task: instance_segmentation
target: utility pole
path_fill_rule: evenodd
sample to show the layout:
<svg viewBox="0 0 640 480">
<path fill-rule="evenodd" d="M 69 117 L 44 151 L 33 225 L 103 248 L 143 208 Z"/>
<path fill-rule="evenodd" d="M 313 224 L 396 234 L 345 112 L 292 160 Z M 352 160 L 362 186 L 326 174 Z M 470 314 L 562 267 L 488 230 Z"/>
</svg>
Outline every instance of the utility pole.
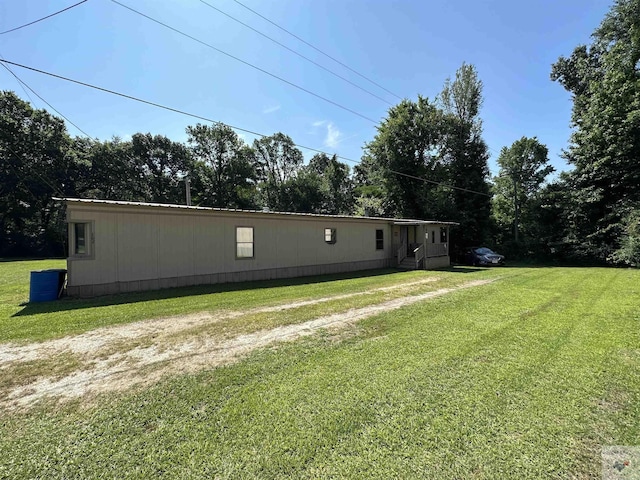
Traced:
<svg viewBox="0 0 640 480">
<path fill-rule="evenodd" d="M 186 202 L 187 206 L 191 206 L 191 200 L 190 181 L 190 176 L 188 175 L 186 176 L 185 177 L 186 197 Z"/>
</svg>

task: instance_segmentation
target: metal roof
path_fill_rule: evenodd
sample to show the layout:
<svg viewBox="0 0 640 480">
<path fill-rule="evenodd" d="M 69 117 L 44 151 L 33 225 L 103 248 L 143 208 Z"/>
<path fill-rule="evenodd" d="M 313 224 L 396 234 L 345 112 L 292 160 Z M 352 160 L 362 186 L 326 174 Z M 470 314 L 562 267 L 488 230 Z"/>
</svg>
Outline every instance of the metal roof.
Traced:
<svg viewBox="0 0 640 480">
<path fill-rule="evenodd" d="M 265 210 L 252 210 L 211 207 L 191 206 L 175 204 L 136 202 L 109 200 L 53 197 L 54 200 L 69 203 L 122 206 L 135 207 L 144 207 L 206 211 L 251 214 L 278 215 L 343 219 L 355 219 L 381 221 L 387 221 L 397 225 L 404 225 L 408 226 L 413 225 L 435 224 L 442 225 L 458 225 L 458 223 L 452 222 L 419 220 L 417 219 L 402 219 L 382 217 L 358 216 L 319 214 L 312 213 L 284 212 Z"/>
</svg>

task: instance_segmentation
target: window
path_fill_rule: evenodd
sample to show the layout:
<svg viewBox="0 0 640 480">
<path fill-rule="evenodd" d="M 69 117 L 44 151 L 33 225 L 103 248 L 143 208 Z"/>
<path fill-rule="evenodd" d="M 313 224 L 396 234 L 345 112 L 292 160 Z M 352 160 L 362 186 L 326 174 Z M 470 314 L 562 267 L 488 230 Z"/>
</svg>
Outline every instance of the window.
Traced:
<svg viewBox="0 0 640 480">
<path fill-rule="evenodd" d="M 254 231 L 253 227 L 236 227 L 236 258 L 254 258 Z"/>
<path fill-rule="evenodd" d="M 326 243 L 331 244 L 335 244 L 336 242 L 336 233 L 337 233 L 335 228 L 325 228 L 324 233 L 324 238 Z"/>
<path fill-rule="evenodd" d="M 74 247 L 74 254 L 78 255 L 82 255 L 87 254 L 87 240 L 86 236 L 87 230 L 87 225 L 83 223 L 75 223 L 74 226 L 74 234 L 75 238 Z"/>
<path fill-rule="evenodd" d="M 443 227 L 441 227 L 440 232 L 440 242 L 442 243 L 446 243 L 447 241 L 447 228 Z"/>
<path fill-rule="evenodd" d="M 432 238 L 432 243 L 436 243 L 436 231 L 434 231 L 436 230 L 432 231 L 431 240 Z"/>
<path fill-rule="evenodd" d="M 377 229 L 376 232 L 376 250 L 383 250 L 384 248 L 384 233 L 382 229 Z"/>
<path fill-rule="evenodd" d="M 70 224 L 70 246 L 69 244 L 70 255 L 76 257 L 89 257 L 91 254 L 91 242 L 92 238 L 91 231 L 91 223 L 85 222 L 76 222 Z"/>
</svg>

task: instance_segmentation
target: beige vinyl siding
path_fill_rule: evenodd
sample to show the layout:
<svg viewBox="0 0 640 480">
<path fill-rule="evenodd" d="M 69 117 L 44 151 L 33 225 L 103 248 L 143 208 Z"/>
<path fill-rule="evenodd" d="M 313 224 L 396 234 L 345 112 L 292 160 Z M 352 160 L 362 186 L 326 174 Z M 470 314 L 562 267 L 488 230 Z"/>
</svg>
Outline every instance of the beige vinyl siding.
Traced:
<svg viewBox="0 0 640 480">
<path fill-rule="evenodd" d="M 117 253 L 116 274 L 118 281 L 128 281 L 154 278 L 162 276 L 158 264 L 158 260 L 160 242 L 158 238 L 158 225 L 155 218 L 142 215 L 133 216 L 126 214 L 117 214 L 114 219 L 116 223 L 112 226 L 116 231 Z M 100 237 L 96 235 L 96 250 L 100 249 Z M 139 267 L 144 264 L 144 269 Z"/>
<path fill-rule="evenodd" d="M 69 259 L 69 287 L 190 277 L 278 269 L 294 269 L 298 267 L 377 261 L 391 260 L 395 253 L 391 251 L 391 242 L 385 242 L 384 250 L 376 250 L 375 231 L 383 228 L 385 238 L 391 238 L 391 226 L 388 220 L 337 218 L 244 212 L 195 210 L 160 207 L 84 203 L 69 202 L 67 206 L 68 223 L 78 220 L 94 222 L 94 259 Z M 254 228 L 254 258 L 236 259 L 236 226 L 249 226 Z M 324 228 L 337 228 L 337 241 L 334 245 L 324 242 Z"/>
</svg>

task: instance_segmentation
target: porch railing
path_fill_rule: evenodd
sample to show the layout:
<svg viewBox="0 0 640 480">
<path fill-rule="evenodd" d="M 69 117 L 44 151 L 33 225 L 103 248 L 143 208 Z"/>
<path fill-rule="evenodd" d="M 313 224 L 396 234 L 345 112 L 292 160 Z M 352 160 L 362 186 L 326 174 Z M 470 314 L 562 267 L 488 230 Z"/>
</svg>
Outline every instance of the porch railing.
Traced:
<svg viewBox="0 0 640 480">
<path fill-rule="evenodd" d="M 415 248 L 413 252 L 414 252 L 415 263 L 416 269 L 420 269 L 420 265 L 423 260 L 425 255 L 425 251 L 424 244 L 420 244 L 417 248 Z"/>
<path fill-rule="evenodd" d="M 427 249 L 426 256 L 430 257 L 447 256 L 447 243 L 427 243 Z"/>
<path fill-rule="evenodd" d="M 407 245 L 403 243 L 400 247 L 397 252 L 397 259 L 399 265 L 406 257 L 407 255 Z"/>
</svg>

